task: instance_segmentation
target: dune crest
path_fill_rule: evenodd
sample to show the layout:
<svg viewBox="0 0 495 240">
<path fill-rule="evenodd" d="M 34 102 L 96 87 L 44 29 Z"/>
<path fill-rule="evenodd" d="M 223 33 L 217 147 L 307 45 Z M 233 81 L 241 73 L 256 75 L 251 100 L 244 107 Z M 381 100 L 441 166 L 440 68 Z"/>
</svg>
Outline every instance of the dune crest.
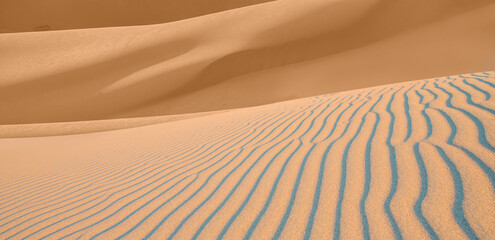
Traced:
<svg viewBox="0 0 495 240">
<path fill-rule="evenodd" d="M 53 0 L 40 1 L 30 0 L 2 0 L 0 11 L 0 33 L 5 32 L 18 32 L 41 31 L 108 27 L 141 25 L 163 23 L 175 21 L 256 4 L 267 2 L 273 0 L 233 0 L 229 1 L 221 0 L 211 0 L 207 2 L 197 1 L 163 0 L 143 0 L 138 2 L 130 0 L 108 1 L 88 0 L 67 2 L 69 1 Z"/>
<path fill-rule="evenodd" d="M 495 234 L 495 0 L 0 0 L 0 239 L 312 239 L 493 239 Z"/>
<path fill-rule="evenodd" d="M 175 121 L 219 113 L 224 111 L 215 111 L 211 112 L 205 112 L 186 114 L 172 115 L 152 117 L 131 118 L 127 118 L 104 120 L 89 121 L 69 122 L 30 124 L 0 125 L 0 138 L 16 138 L 37 137 L 52 136 L 69 135 L 90 133 L 108 131 L 138 127 L 142 126 L 158 124 L 166 122 Z"/>
<path fill-rule="evenodd" d="M 493 27 L 495 3 L 488 0 L 437 1 L 387 0 L 313 0 L 307 1 L 281 0 L 261 3 L 167 23 L 151 25 L 0 34 L 0 124 L 42 123 L 143 117 L 231 109 L 266 104 L 285 100 L 398 82 L 494 69 L 495 60 L 491 50 L 495 47 Z M 241 1 L 217 1 L 223 4 L 250 3 Z M 27 1 L 3 0 L 8 4 Z M 251 92 L 256 92 L 258 97 L 251 97 Z"/>
<path fill-rule="evenodd" d="M 298 239 L 390 239 L 394 238 L 415 239 L 488 239 L 495 235 L 495 132 L 493 128 L 495 121 L 495 72 L 491 71 L 394 84 L 318 96 L 136 128 L 68 136 L 8 139 L 0 139 L 0 239 L 121 239 L 210 239 L 214 238 L 235 239 L 285 238 Z"/>
</svg>

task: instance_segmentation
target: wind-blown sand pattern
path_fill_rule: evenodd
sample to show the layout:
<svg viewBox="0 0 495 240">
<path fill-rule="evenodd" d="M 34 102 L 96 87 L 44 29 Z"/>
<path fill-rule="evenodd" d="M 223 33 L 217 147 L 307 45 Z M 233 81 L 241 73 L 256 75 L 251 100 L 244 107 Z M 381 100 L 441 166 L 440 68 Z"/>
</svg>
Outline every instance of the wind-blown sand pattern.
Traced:
<svg viewBox="0 0 495 240">
<path fill-rule="evenodd" d="M 495 239 L 495 0 L 0 0 L 0 240 L 27 239 Z"/>
<path fill-rule="evenodd" d="M 134 128 L 74 135 L 0 139 L 1 164 L 0 175 L 0 239 L 278 239 L 494 239 L 495 232 L 495 72 L 491 71 L 388 85 L 318 96 L 235 110 Z"/>
</svg>

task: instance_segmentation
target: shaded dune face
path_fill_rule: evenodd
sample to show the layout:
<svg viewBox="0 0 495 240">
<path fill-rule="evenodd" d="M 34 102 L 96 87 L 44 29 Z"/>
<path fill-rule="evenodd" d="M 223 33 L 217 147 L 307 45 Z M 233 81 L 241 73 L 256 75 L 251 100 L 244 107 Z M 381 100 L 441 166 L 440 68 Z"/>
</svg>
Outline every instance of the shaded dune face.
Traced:
<svg viewBox="0 0 495 240">
<path fill-rule="evenodd" d="M 108 1 L 89 0 L 79 1 L 47 0 L 49 1 L 21 0 L 16 1 L 10 0 L 1 0 L 0 5 L 0 33 L 5 32 L 24 32 L 90 28 L 124 26 L 165 23 L 199 16 L 270 1 L 272 0 L 237 0 L 227 1 L 223 0 L 201 1 L 157 0 L 148 0 L 136 1 L 130 0 Z"/>
<path fill-rule="evenodd" d="M 243 7 L 233 6 L 228 10 L 158 25 L 21 33 L 0 34 L 0 124 L 41 123 L 155 116 L 229 109 L 259 105 L 280 101 L 409 80 L 495 69 L 495 58 L 488 49 L 494 48 L 495 38 L 492 28 L 494 6 L 493 1 L 430 1 L 354 0 L 338 1 L 320 0 L 304 1 L 285 0 L 266 2 Z M 183 0 L 178 7 L 171 3 L 167 11 L 180 12 L 181 7 L 202 8 Z M 230 1 L 223 3 L 217 5 L 246 4 L 250 1 Z M 4 1 L 8 6 L 22 3 Z M 102 21 L 96 16 L 87 20 Z M 51 0 L 50 4 L 66 4 Z M 110 4 L 99 0 L 97 4 Z"/>
<path fill-rule="evenodd" d="M 8 139 L 0 139 L 0 238 L 5 239 L 236 239 L 340 239 L 489 239 L 495 235 L 495 104 L 495 72 L 491 71 L 395 84 L 311 97 L 138 128 L 68 136 Z"/>
</svg>

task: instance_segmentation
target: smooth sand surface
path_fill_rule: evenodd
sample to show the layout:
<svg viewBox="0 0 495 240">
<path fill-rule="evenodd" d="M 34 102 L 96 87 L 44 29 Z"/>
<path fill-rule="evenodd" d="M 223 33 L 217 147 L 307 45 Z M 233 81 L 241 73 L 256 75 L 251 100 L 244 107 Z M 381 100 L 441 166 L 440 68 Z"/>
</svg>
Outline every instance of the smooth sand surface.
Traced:
<svg viewBox="0 0 495 240">
<path fill-rule="evenodd" d="M 440 0 L 433 1 L 391 0 L 281 0 L 262 3 L 162 24 L 139 26 L 0 34 L 0 124 L 42 123 L 154 116 L 209 111 L 266 104 L 286 100 L 390 83 L 490 70 L 495 69 L 495 56 L 492 51 L 495 47 L 495 2 L 485 0 L 466 0 L 462 1 Z"/>
<path fill-rule="evenodd" d="M 271 1 L 272 0 L 233 0 L 229 1 L 221 0 L 197 1 L 171 0 L 143 0 L 139 1 L 127 0 L 112 0 L 108 1 L 90 0 L 78 0 L 74 1 L 54 0 L 46 0 L 42 1 L 32 0 L 0 0 L 0 33 L 5 32 L 16 32 L 39 31 L 105 27 L 140 25 L 162 23 L 180 20 L 255 4 Z"/>
<path fill-rule="evenodd" d="M 227 110 L 220 111 L 215 111 L 173 115 L 169 115 L 153 117 L 127 118 L 104 120 L 69 122 L 23 124 L 0 125 L 0 138 L 13 138 L 32 137 L 68 135 L 106 131 L 136 127 L 186 119 L 229 111 Z"/>
<path fill-rule="evenodd" d="M 495 234 L 495 113 L 495 72 L 490 71 L 394 84 L 318 96 L 235 110 L 134 128 L 74 135 L 0 139 L 0 239 L 9 239 L 263 239 L 279 238 L 286 239 L 397 239 L 491 239 Z"/>
</svg>

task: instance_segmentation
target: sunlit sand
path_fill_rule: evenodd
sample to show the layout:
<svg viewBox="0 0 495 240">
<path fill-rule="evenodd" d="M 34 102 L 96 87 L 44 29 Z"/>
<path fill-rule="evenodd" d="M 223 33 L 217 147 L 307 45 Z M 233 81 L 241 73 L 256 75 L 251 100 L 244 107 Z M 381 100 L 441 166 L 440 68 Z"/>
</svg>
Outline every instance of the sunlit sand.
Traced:
<svg viewBox="0 0 495 240">
<path fill-rule="evenodd" d="M 345 0 L 213 1 L 207 6 L 186 1 L 142 1 L 142 5 L 128 1 L 89 1 L 72 8 L 62 1 L 45 1 L 46 10 L 38 11 L 34 8 L 44 1 L 7 0 L 0 2 L 0 239 L 495 239 L 495 8 L 495 1 L 433 1 Z"/>
</svg>

